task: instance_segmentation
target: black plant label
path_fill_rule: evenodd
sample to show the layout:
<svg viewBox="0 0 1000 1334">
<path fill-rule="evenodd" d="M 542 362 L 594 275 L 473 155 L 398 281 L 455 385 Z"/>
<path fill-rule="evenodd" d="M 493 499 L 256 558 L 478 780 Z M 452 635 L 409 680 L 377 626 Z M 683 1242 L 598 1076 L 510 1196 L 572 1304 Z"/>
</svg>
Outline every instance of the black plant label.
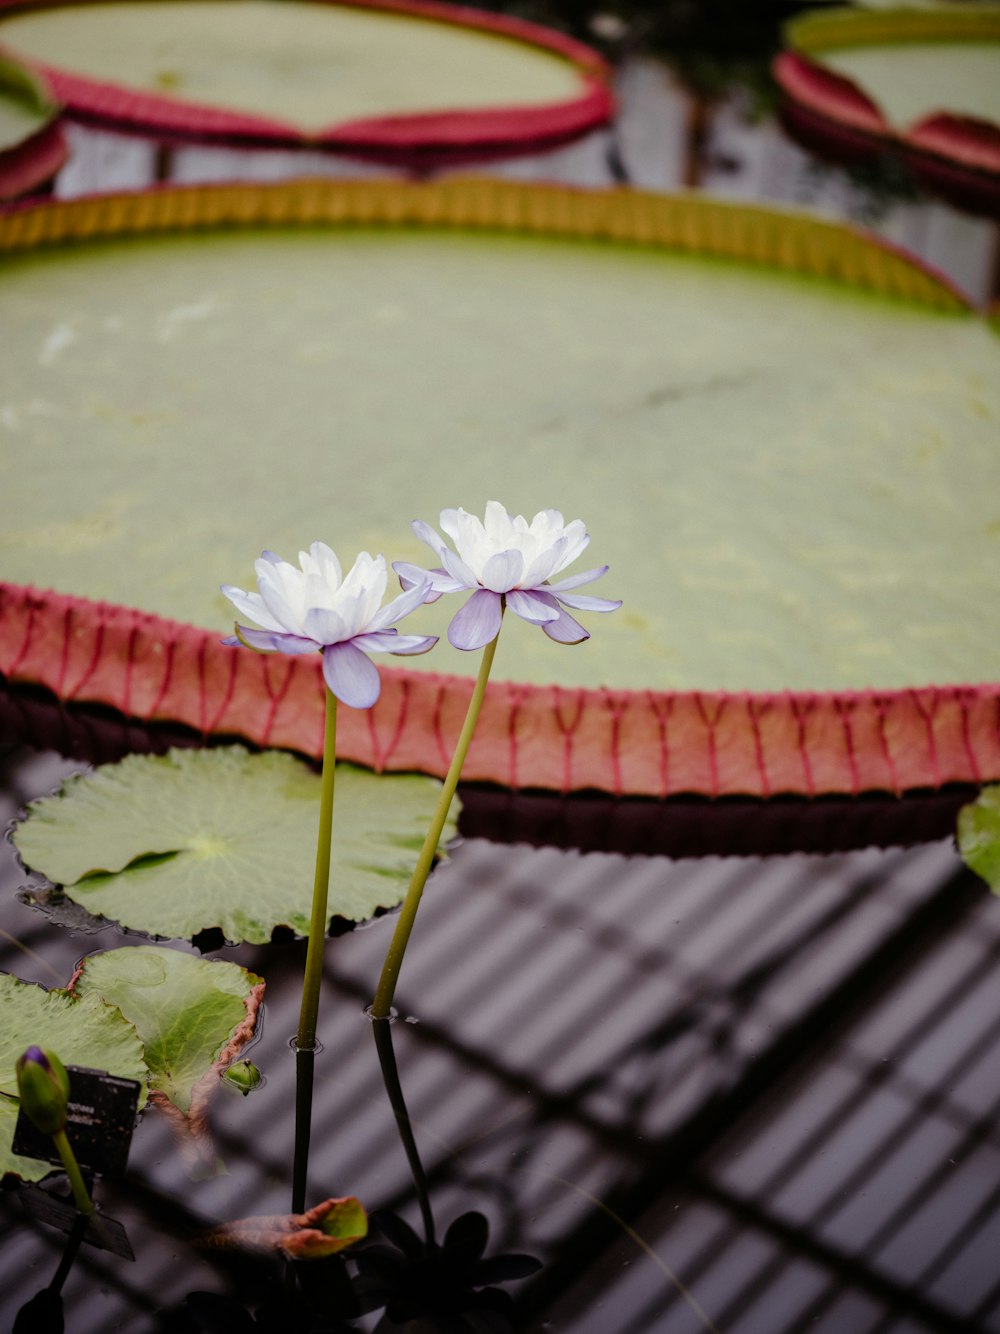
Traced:
<svg viewBox="0 0 1000 1334">
<path fill-rule="evenodd" d="M 119 1176 L 124 1172 L 135 1123 L 140 1086 L 137 1081 L 117 1077 L 104 1072 L 70 1065 L 66 1067 L 70 1082 L 66 1136 L 82 1170 L 110 1177 Z M 23 1112 L 19 1112 L 12 1148 L 15 1154 L 57 1164 L 61 1161 L 50 1136 L 39 1132 Z"/>
</svg>

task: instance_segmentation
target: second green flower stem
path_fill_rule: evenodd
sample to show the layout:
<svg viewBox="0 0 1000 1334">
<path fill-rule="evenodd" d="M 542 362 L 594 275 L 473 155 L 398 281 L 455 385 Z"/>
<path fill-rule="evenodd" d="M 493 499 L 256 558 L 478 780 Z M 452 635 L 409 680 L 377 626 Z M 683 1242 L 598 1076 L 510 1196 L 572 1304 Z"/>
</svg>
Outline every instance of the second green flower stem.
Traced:
<svg viewBox="0 0 1000 1334">
<path fill-rule="evenodd" d="M 52 1139 L 62 1162 L 63 1168 L 69 1181 L 77 1210 L 80 1214 L 89 1215 L 94 1212 L 94 1207 L 75 1156 L 64 1129 L 52 1133 Z"/>
<path fill-rule="evenodd" d="M 431 822 L 400 911 L 370 1013 L 374 1019 L 383 1019 L 389 1016 L 400 970 L 424 887 L 429 876 L 480 712 L 500 633 L 485 646 L 479 672 L 460 735 Z"/>
<path fill-rule="evenodd" d="M 292 1196 L 292 1211 L 299 1214 L 304 1210 L 310 1137 L 315 1046 L 328 920 L 328 908 L 336 754 L 337 699 L 327 688 L 319 824 L 312 905 L 298 1029 L 296 1039 L 296 1104 Z"/>
</svg>

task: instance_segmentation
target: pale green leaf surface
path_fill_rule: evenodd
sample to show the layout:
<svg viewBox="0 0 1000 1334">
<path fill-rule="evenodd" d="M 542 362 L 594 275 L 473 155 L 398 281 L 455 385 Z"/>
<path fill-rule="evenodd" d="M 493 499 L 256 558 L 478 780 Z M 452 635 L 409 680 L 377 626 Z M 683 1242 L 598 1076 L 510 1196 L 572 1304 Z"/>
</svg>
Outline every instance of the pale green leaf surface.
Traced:
<svg viewBox="0 0 1000 1334">
<path fill-rule="evenodd" d="M 143 1043 L 150 1076 L 150 1088 L 161 1092 L 185 1114 L 190 1110 L 192 1089 L 213 1066 L 217 1058 L 247 1018 L 247 1003 L 260 978 L 234 963 L 204 959 L 155 945 L 116 949 L 91 955 L 85 960 L 74 990 L 83 998 L 97 996 L 116 1006 L 135 1027 Z"/>
<path fill-rule="evenodd" d="M 112 1005 L 95 993 L 78 999 L 61 990 L 49 991 L 6 974 L 0 974 L 0 1094 L 17 1094 L 15 1062 L 29 1045 L 41 1045 L 55 1052 L 65 1064 L 105 1070 L 117 1076 L 140 1081 L 140 1107 L 146 1098 L 147 1073 L 142 1044 L 134 1026 Z M 48 1164 L 14 1155 L 11 1149 L 18 1106 L 7 1097 L 0 1097 L 0 1175 L 12 1173 L 26 1180 L 39 1180 L 54 1169 Z"/>
<path fill-rule="evenodd" d="M 983 789 L 975 801 L 963 807 L 958 815 L 957 838 L 959 851 L 966 865 L 985 880 L 994 893 L 1000 893 L 1000 786 L 994 785 Z"/>
<path fill-rule="evenodd" d="M 435 562 L 408 526 L 457 504 L 480 513 L 491 498 L 529 516 L 549 505 L 587 523 L 592 545 L 572 570 L 610 562 L 610 574 L 590 591 L 626 603 L 614 616 L 580 615 L 593 638 L 569 649 L 511 616 L 499 643 L 493 679 L 620 689 L 828 690 L 988 681 L 1000 656 L 1000 517 L 996 447 L 1000 405 L 1000 343 L 984 322 L 789 274 L 600 241 L 354 228 L 213 232 L 36 249 L 0 260 L 0 326 L 19 329 L 0 361 L 0 452 L 8 460 L 0 557 L 5 578 L 229 632 L 234 615 L 218 584 L 254 587 L 253 560 L 266 545 L 289 559 L 319 537 L 349 561 L 362 548 L 392 560 Z M 381 662 L 420 671 L 474 675 L 477 657 L 450 647 L 443 631 L 462 601 L 456 596 L 417 610 L 405 630 L 443 636 L 429 655 Z"/>
<path fill-rule="evenodd" d="M 373 116 L 557 102 L 578 95 L 582 81 L 571 63 L 551 52 L 450 24 L 428 22 L 416 16 L 368 13 L 341 6 L 248 0 L 240 2 L 158 0 L 152 3 L 78 4 L 3 19 L 0 38 L 19 55 L 81 76 L 226 109 L 241 109 L 317 131 L 334 124 Z"/>
<path fill-rule="evenodd" d="M 310 768 L 285 753 L 251 754 L 238 746 L 211 750 L 174 750 L 164 757 L 135 756 L 66 781 L 56 796 L 31 804 L 26 820 L 16 828 L 13 839 L 26 865 L 66 888 L 67 895 L 91 912 L 156 936 L 188 938 L 207 928 L 220 927 L 228 940 L 267 942 L 275 925 L 288 925 L 301 934 L 308 933 L 319 807 L 320 778 Z M 401 901 L 440 789 L 439 782 L 419 775 L 378 775 L 346 765 L 337 766 L 329 913 L 357 922 Z M 443 840 L 454 834 L 454 815 Z"/>
<path fill-rule="evenodd" d="M 904 42 L 882 46 L 862 45 L 821 53 L 820 62 L 855 82 L 878 105 L 894 128 L 905 129 L 934 113 L 945 112 L 970 116 L 993 123 L 1000 123 L 1000 42 Z"/>
</svg>

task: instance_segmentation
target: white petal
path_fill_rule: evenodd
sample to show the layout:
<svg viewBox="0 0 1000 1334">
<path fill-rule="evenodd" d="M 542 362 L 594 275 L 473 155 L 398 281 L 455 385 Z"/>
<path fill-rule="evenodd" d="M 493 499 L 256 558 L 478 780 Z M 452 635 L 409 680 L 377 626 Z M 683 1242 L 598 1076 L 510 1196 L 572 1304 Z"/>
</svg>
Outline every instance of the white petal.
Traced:
<svg viewBox="0 0 1000 1334">
<path fill-rule="evenodd" d="M 250 593 L 228 585 L 223 585 L 220 589 L 241 616 L 253 621 L 266 630 L 282 632 L 284 627 L 267 609 L 259 593 Z"/>
<path fill-rule="evenodd" d="M 339 643 L 351 637 L 350 633 L 341 616 L 335 611 L 322 607 L 314 607 L 309 610 L 304 618 L 303 628 L 308 636 L 320 645 L 326 646 Z"/>
<path fill-rule="evenodd" d="M 555 568 L 555 572 L 565 568 L 576 560 L 589 543 L 590 538 L 582 521 L 575 520 L 565 527 L 566 546 L 561 559 Z"/>
<path fill-rule="evenodd" d="M 370 621 L 367 628 L 371 631 L 377 631 L 394 624 L 414 610 L 426 600 L 426 596 L 431 590 L 431 579 L 427 577 L 399 595 L 379 611 Z"/>
<path fill-rule="evenodd" d="M 497 593 L 504 593 L 515 587 L 520 580 L 524 565 L 523 558 L 519 550 L 505 550 L 491 555 L 484 565 L 480 577 L 483 586 Z"/>
</svg>

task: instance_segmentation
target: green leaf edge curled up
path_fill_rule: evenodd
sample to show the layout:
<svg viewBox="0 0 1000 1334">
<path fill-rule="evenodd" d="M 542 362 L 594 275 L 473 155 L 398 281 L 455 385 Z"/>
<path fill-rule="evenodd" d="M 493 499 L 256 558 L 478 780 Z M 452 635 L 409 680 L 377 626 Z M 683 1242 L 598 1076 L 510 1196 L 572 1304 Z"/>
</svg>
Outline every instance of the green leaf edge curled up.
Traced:
<svg viewBox="0 0 1000 1334">
<path fill-rule="evenodd" d="M 1000 785 L 992 785 L 983 788 L 975 800 L 960 809 L 957 824 L 957 844 L 959 852 L 965 864 L 985 881 L 993 893 L 1000 893 Z"/>
</svg>

